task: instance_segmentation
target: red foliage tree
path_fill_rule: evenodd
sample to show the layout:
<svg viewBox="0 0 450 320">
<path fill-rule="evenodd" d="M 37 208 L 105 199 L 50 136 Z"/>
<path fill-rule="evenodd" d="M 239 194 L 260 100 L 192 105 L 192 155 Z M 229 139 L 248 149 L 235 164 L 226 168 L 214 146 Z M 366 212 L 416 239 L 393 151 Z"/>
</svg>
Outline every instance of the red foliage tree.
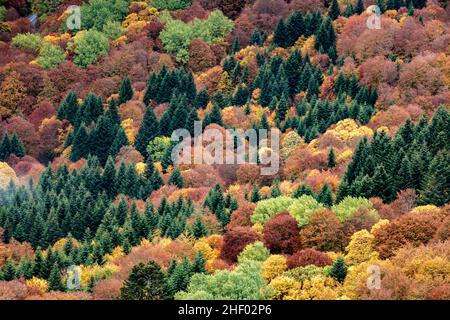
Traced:
<svg viewBox="0 0 450 320">
<path fill-rule="evenodd" d="M 343 225 L 343 230 L 346 238 L 345 245 L 347 244 L 350 238 L 354 233 L 363 229 L 370 231 L 371 227 L 378 221 L 370 212 L 367 208 L 363 207 L 359 207 L 350 217 L 350 218 L 345 221 Z"/>
<path fill-rule="evenodd" d="M 228 224 L 228 228 L 234 228 L 239 226 L 244 227 L 250 227 L 252 224 L 250 218 L 256 206 L 254 203 L 246 202 L 242 204 L 241 204 L 237 210 L 233 212 L 230 219 L 230 223 Z"/>
<path fill-rule="evenodd" d="M 252 243 L 256 241 L 260 238 L 256 231 L 249 227 L 237 227 L 230 230 L 224 235 L 221 256 L 222 259 L 230 263 L 236 262 L 239 254 L 247 245 Z"/>
<path fill-rule="evenodd" d="M 216 57 L 210 46 L 206 43 L 200 39 L 192 39 L 189 49 L 189 58 L 188 67 L 194 72 L 199 72 L 204 71 L 216 65 Z"/>
<path fill-rule="evenodd" d="M 323 251 L 338 251 L 342 249 L 344 240 L 343 226 L 342 225 L 334 213 L 326 209 L 315 211 L 307 224 L 301 231 L 301 243 L 302 247 L 307 248 L 311 247 Z"/>
<path fill-rule="evenodd" d="M 292 254 L 300 248 L 300 229 L 297 222 L 289 213 L 285 211 L 278 214 L 272 218 L 264 225 L 263 234 L 263 238 L 265 245 L 269 248 L 272 253 L 279 254 L 279 253 L 286 254 Z"/>
<path fill-rule="evenodd" d="M 374 232 L 376 249 L 379 253 L 381 259 L 386 259 L 392 256 L 397 249 L 407 244 L 412 244 L 413 246 L 417 246 L 428 243 L 434 236 L 439 226 L 441 219 L 437 214 L 425 212 L 415 213 L 416 212 L 411 212 L 398 219 L 380 228 Z"/>
<path fill-rule="evenodd" d="M 322 252 L 318 251 L 314 249 L 306 249 L 297 252 L 287 258 L 287 264 L 289 268 L 293 268 L 302 267 L 309 265 L 315 265 L 319 267 L 323 267 L 329 265 L 333 263 L 331 258 L 326 254 Z"/>
</svg>

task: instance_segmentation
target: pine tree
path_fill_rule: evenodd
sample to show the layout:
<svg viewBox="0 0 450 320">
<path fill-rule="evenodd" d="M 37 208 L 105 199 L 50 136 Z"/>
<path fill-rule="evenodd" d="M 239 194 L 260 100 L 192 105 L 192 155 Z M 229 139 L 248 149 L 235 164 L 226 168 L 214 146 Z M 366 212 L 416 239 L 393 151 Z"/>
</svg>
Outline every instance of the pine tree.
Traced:
<svg viewBox="0 0 450 320">
<path fill-rule="evenodd" d="M 100 116 L 97 122 L 95 127 L 92 131 L 89 137 L 90 152 L 98 157 L 101 165 L 105 164 L 109 154 L 109 151 L 115 139 L 116 134 L 115 129 L 116 127 L 112 124 L 111 119 L 107 116 Z"/>
<path fill-rule="evenodd" d="M 288 38 L 287 43 L 287 47 L 293 46 L 298 39 L 298 38 L 304 34 L 305 30 L 305 24 L 302 15 L 299 11 L 296 11 L 291 14 L 286 23 L 286 29 Z"/>
<path fill-rule="evenodd" d="M 340 12 L 339 4 L 338 4 L 337 0 L 332 0 L 332 2 L 330 6 L 328 11 L 328 15 L 330 19 L 335 20 L 339 17 L 341 13 Z"/>
<path fill-rule="evenodd" d="M 118 103 L 119 105 L 123 104 L 132 99 L 134 94 L 130 79 L 127 76 L 123 81 L 120 88 L 119 95 Z"/>
<path fill-rule="evenodd" d="M 148 264 L 140 263 L 133 267 L 128 278 L 121 289 L 120 299 L 125 300 L 165 300 L 170 298 L 168 282 L 166 276 L 159 265 L 152 260 Z"/>
<path fill-rule="evenodd" d="M 17 273 L 15 265 L 12 259 L 10 258 L 8 259 L 7 259 L 6 263 L 3 267 L 0 274 L 0 278 L 5 281 L 11 281 L 15 279 L 17 275 Z"/>
<path fill-rule="evenodd" d="M 113 158 L 110 156 L 107 161 L 102 175 L 102 188 L 110 198 L 114 198 L 115 197 L 117 193 L 116 180 L 116 173 L 115 164 Z"/>
<path fill-rule="evenodd" d="M 175 168 L 172 172 L 168 181 L 169 186 L 170 185 L 174 185 L 178 188 L 183 188 L 183 184 L 184 185 L 180 170 L 179 168 Z"/>
<path fill-rule="evenodd" d="M 347 270 L 348 268 L 345 262 L 343 257 L 338 257 L 334 264 L 332 266 L 330 270 L 330 276 L 334 278 L 341 283 L 343 283 L 347 275 Z"/>
<path fill-rule="evenodd" d="M 57 115 L 60 120 L 66 119 L 73 124 L 75 123 L 75 119 L 79 108 L 78 101 L 78 99 L 76 93 L 72 91 L 70 91 L 58 109 L 58 111 Z"/>
<path fill-rule="evenodd" d="M 334 168 L 336 165 L 334 149 L 331 146 L 328 156 L 328 168 Z"/>
<path fill-rule="evenodd" d="M 156 137 L 159 133 L 159 124 L 157 119 L 151 107 L 147 107 L 141 126 L 135 139 L 135 147 L 144 157 L 148 157 L 147 149 L 148 143 Z"/>
<path fill-rule="evenodd" d="M 374 197 L 378 197 L 382 198 L 386 202 L 390 202 L 395 199 L 395 194 L 393 189 L 392 180 L 388 175 L 383 165 L 380 165 L 376 167 L 374 175 L 370 183 L 370 194 Z"/>
<path fill-rule="evenodd" d="M 211 123 L 215 123 L 222 126 L 223 124 L 222 119 L 221 110 L 218 104 L 214 103 L 212 110 L 209 116 L 210 122 Z"/>
<path fill-rule="evenodd" d="M 23 157 L 27 154 L 26 153 L 24 146 L 22 142 L 14 132 L 10 140 L 10 153 L 13 154 L 14 154 L 19 157 Z"/>
<path fill-rule="evenodd" d="M 287 97 L 283 94 L 279 102 L 278 101 L 276 116 L 277 114 L 277 119 L 280 121 L 284 121 L 286 117 L 286 114 L 290 107 L 289 104 Z"/>
</svg>

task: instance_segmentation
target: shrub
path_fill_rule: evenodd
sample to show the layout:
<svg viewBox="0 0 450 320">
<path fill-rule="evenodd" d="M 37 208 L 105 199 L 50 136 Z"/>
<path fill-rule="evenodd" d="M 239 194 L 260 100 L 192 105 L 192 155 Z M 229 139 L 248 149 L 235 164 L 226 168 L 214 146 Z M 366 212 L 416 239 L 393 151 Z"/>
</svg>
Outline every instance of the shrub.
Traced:
<svg viewBox="0 0 450 320">
<path fill-rule="evenodd" d="M 32 51 L 33 52 L 37 53 L 41 47 L 43 43 L 43 40 L 39 35 L 30 33 L 27 33 L 23 34 L 19 34 L 15 36 L 12 40 L 12 44 L 16 47 L 20 49 L 28 49 Z"/>
</svg>

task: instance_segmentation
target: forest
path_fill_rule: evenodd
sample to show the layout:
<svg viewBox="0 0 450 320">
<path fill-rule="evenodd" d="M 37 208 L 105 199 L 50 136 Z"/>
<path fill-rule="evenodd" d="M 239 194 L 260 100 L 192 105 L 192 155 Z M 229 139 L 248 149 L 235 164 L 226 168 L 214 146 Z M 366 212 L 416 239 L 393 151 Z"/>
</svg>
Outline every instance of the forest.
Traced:
<svg viewBox="0 0 450 320">
<path fill-rule="evenodd" d="M 443 0 L 0 0 L 0 300 L 450 300 L 450 6 Z M 256 147 L 257 161 L 242 163 L 178 163 L 174 157 L 174 131 L 182 130 L 195 136 L 195 124 L 201 123 L 203 139 L 209 129 L 219 134 L 236 129 L 261 131 L 276 131 L 279 135 L 279 148 L 260 139 Z M 279 168 L 275 174 L 261 175 L 263 151 L 276 158 Z M 206 152 L 207 146 L 188 143 Z"/>
</svg>

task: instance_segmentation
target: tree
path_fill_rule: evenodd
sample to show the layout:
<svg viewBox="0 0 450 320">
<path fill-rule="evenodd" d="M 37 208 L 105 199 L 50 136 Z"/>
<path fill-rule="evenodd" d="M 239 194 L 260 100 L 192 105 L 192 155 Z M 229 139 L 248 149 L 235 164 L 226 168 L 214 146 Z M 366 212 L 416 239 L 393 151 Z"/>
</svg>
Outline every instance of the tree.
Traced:
<svg viewBox="0 0 450 320">
<path fill-rule="evenodd" d="M 326 254 L 316 250 L 312 249 L 306 249 L 298 251 L 287 258 L 287 262 L 289 269 L 311 265 L 314 265 L 320 267 L 322 267 L 333 264 L 331 258 Z"/>
<path fill-rule="evenodd" d="M 331 207 L 333 204 L 333 198 L 332 191 L 330 187 L 327 183 L 325 183 L 317 197 L 318 202 L 322 203 L 323 204 L 328 207 Z"/>
<path fill-rule="evenodd" d="M 429 170 L 425 178 L 423 189 L 420 196 L 420 202 L 424 204 L 433 204 L 437 206 L 442 206 L 450 201 L 450 178 L 448 174 L 450 167 L 450 152 L 442 150 L 434 157 L 430 164 Z"/>
<path fill-rule="evenodd" d="M 121 289 L 120 299 L 125 300 L 165 300 L 170 298 L 169 293 L 169 289 L 167 277 L 156 262 L 151 261 L 146 264 L 142 263 L 142 262 L 133 267 L 128 278 Z"/>
<path fill-rule="evenodd" d="M 86 131 L 86 128 L 84 124 L 81 124 L 81 125 L 76 132 L 73 142 L 72 147 L 70 158 L 73 162 L 77 161 L 82 158 L 87 158 L 90 152 L 90 148 L 89 143 L 86 143 L 89 141 L 89 137 Z"/>
<path fill-rule="evenodd" d="M 119 105 L 123 104 L 132 99 L 134 94 L 130 79 L 127 76 L 123 81 L 121 85 L 119 93 L 119 97 L 118 101 Z"/>
<path fill-rule="evenodd" d="M 65 55 L 63 50 L 58 46 L 46 43 L 44 43 L 40 49 L 39 54 L 36 60 L 37 63 L 44 68 L 47 69 L 53 68 L 57 66 L 65 60 Z"/>
<path fill-rule="evenodd" d="M 224 235 L 223 240 L 223 244 L 221 254 L 221 258 L 231 263 L 236 262 L 239 254 L 247 245 L 256 241 L 259 240 L 259 236 L 252 228 L 248 227 L 236 227 L 231 229 Z"/>
<path fill-rule="evenodd" d="M 120 150 L 123 146 L 127 146 L 130 144 L 127 136 L 122 126 L 119 126 L 116 132 L 115 138 L 114 139 L 108 152 L 109 155 L 114 158 L 118 155 Z"/>
<path fill-rule="evenodd" d="M 296 220 L 286 212 L 282 212 L 272 218 L 264 225 L 263 234 L 264 243 L 270 250 L 273 254 L 292 254 L 300 248 L 300 230 Z"/>
<path fill-rule="evenodd" d="M 151 107 L 147 107 L 144 116 L 141 126 L 135 139 L 135 147 L 145 158 L 148 154 L 147 151 L 147 147 L 150 141 L 154 139 L 159 133 L 159 124 L 157 119 Z"/>
<path fill-rule="evenodd" d="M 74 62 L 78 67 L 86 68 L 90 64 L 95 63 L 99 57 L 107 55 L 109 51 L 109 42 L 107 37 L 102 33 L 96 30 L 84 30 L 79 32 L 75 35 L 73 44 L 69 47 L 74 51 L 75 55 Z"/>
<path fill-rule="evenodd" d="M 26 88 L 23 82 L 20 80 L 19 75 L 16 71 L 12 71 L 6 77 L 1 84 L 0 89 L 0 119 L 5 119 L 16 113 L 17 108 L 21 100 L 25 97 L 26 93 Z"/>
<path fill-rule="evenodd" d="M 170 178 L 169 176 L 168 184 L 170 185 L 174 185 L 178 188 L 183 188 L 184 184 L 182 176 L 179 168 L 175 168 L 172 172 Z"/>
<path fill-rule="evenodd" d="M 195 238 L 198 239 L 206 236 L 207 234 L 206 226 L 200 216 L 197 216 L 195 220 L 192 228 L 192 232 Z"/>
<path fill-rule="evenodd" d="M 328 13 L 329 18 L 333 19 L 331 20 L 336 20 L 340 15 L 340 10 L 339 5 L 337 1 L 338 0 L 332 0 L 332 2 L 329 8 Z"/>
<path fill-rule="evenodd" d="M 343 258 L 342 257 L 338 257 L 334 264 L 332 266 L 329 275 L 334 278 L 341 283 L 343 283 L 347 274 L 347 266 Z"/>
<path fill-rule="evenodd" d="M 331 146 L 328 156 L 328 167 L 330 168 L 334 168 L 336 165 L 336 163 L 334 150 Z"/>
<path fill-rule="evenodd" d="M 283 19 L 281 19 L 278 23 L 274 32 L 273 43 L 277 46 L 285 48 L 288 44 L 287 37 L 288 37 L 285 23 Z"/>
<path fill-rule="evenodd" d="M 298 11 L 296 11 L 291 14 L 286 23 L 286 28 L 287 34 L 289 38 L 288 42 L 288 46 L 293 46 L 300 36 L 304 34 L 305 30 L 305 23 L 301 13 Z M 287 67 L 286 70 L 288 70 Z"/>
<path fill-rule="evenodd" d="M 357 0 L 356 6 L 355 7 L 354 12 L 359 15 L 364 11 L 364 1 L 362 0 Z"/>
<path fill-rule="evenodd" d="M 311 247 L 317 250 L 326 252 L 329 251 L 340 251 L 343 245 L 344 235 L 342 225 L 334 213 L 327 209 L 322 209 L 314 212 L 309 220 L 307 225 L 301 230 L 301 242 L 304 247 Z"/>
<path fill-rule="evenodd" d="M 64 286 L 62 282 L 60 270 L 57 262 L 52 267 L 49 278 L 48 279 L 49 290 L 54 291 L 64 291 Z"/>
</svg>

